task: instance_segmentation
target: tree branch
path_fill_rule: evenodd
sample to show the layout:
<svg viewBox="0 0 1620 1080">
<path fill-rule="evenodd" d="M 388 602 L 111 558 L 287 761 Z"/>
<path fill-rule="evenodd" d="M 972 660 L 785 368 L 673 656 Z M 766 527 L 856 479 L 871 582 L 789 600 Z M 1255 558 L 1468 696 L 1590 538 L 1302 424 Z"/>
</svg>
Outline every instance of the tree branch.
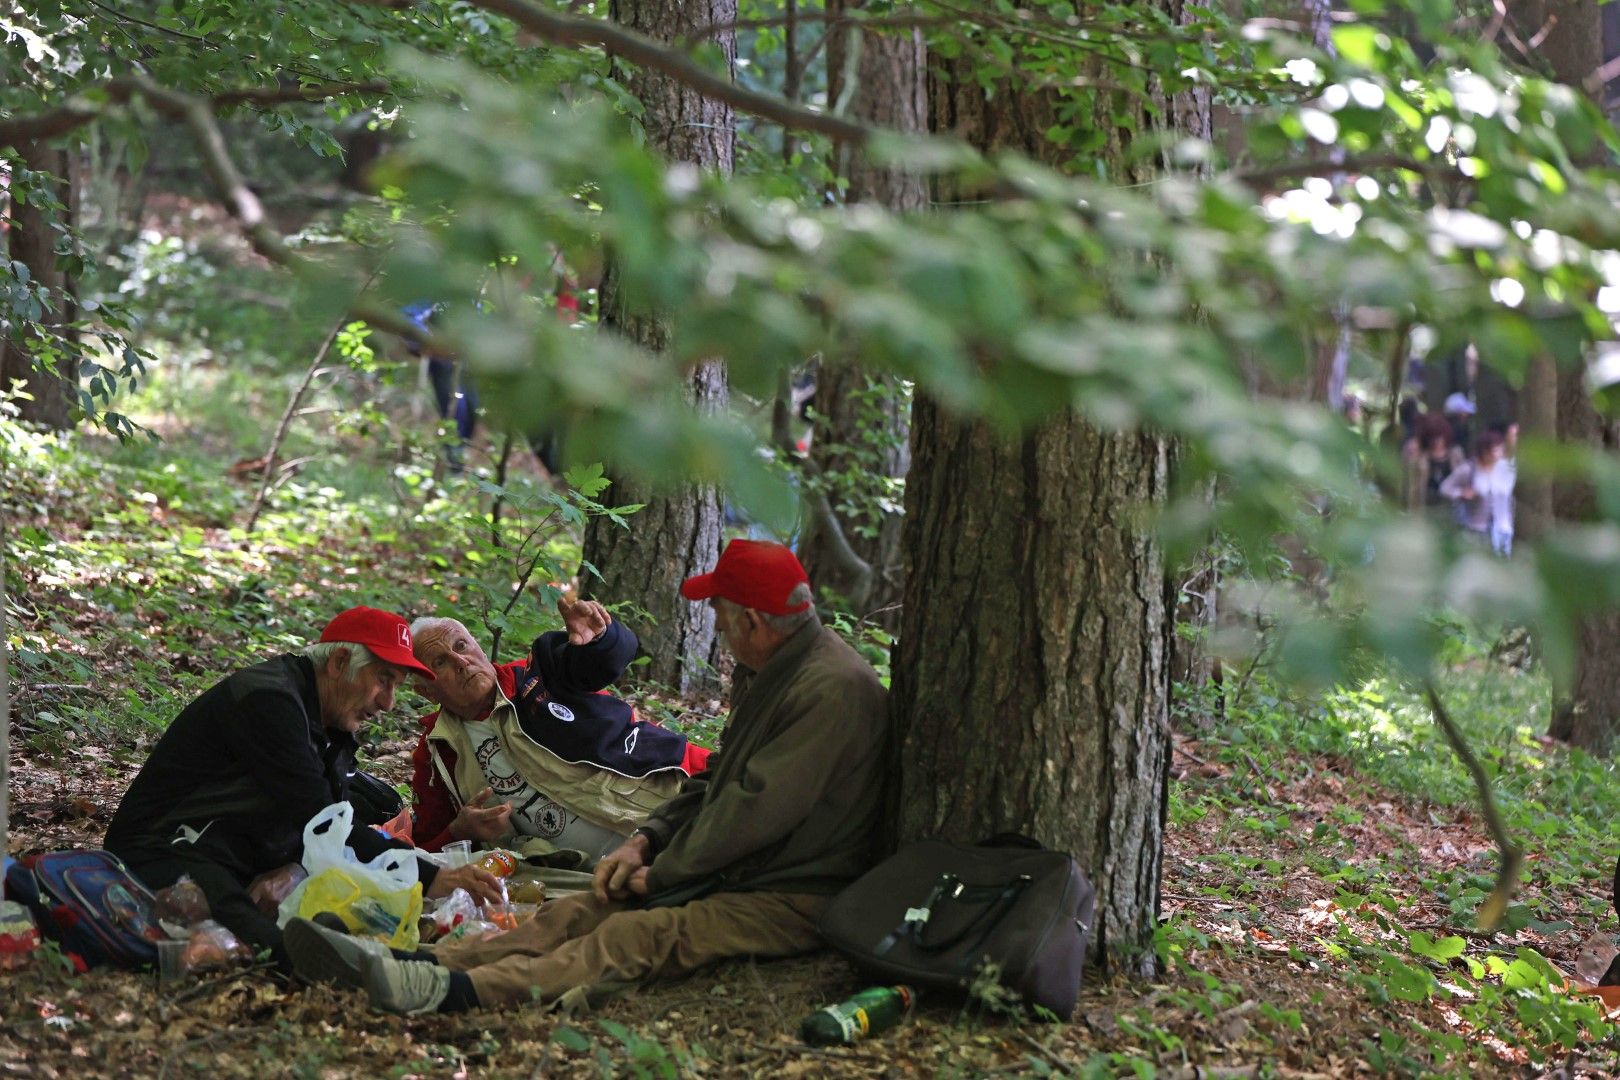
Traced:
<svg viewBox="0 0 1620 1080">
<path fill-rule="evenodd" d="M 1489 781 L 1481 764 L 1450 717 L 1432 680 L 1425 680 L 1424 687 L 1433 718 L 1472 778 L 1479 795 L 1488 830 L 1498 849 L 1500 860 L 1496 884 L 1477 914 L 1477 923 L 1482 929 L 1491 930 L 1499 924 L 1515 889 L 1523 859 L 1523 852 L 1511 843 L 1500 815 Z"/>
<path fill-rule="evenodd" d="M 82 91 L 66 104 L 41 113 L 0 120 L 0 145 L 49 138 L 65 134 L 99 118 L 108 106 L 125 104 L 138 93 L 151 97 L 142 83 L 157 86 L 141 76 L 117 77 L 97 87 Z M 384 95 L 392 92 L 391 84 L 381 81 L 360 84 L 330 83 L 231 88 L 195 100 L 207 102 L 215 109 L 244 104 L 263 106 L 292 103 L 313 103 L 347 95 Z M 177 91 L 164 91 L 174 98 L 192 98 Z M 94 100 L 97 95 L 105 95 L 105 102 Z M 157 101 L 153 107 L 166 111 Z M 171 101 L 170 108 L 178 107 Z"/>
<path fill-rule="evenodd" d="M 1232 178 L 1252 188 L 1264 188 L 1277 179 L 1346 173 L 1367 173 L 1383 169 L 1401 169 L 1420 173 L 1432 179 L 1450 174 L 1455 171 L 1434 160 L 1424 161 L 1396 154 L 1379 154 L 1339 159 L 1329 158 L 1298 161 L 1265 168 L 1230 174 Z"/>
<path fill-rule="evenodd" d="M 779 97 L 747 89 L 702 67 L 685 54 L 666 47 L 652 39 L 606 21 L 562 15 L 546 9 L 531 0 L 471 0 L 476 7 L 505 16 L 543 40 L 562 46 L 598 46 L 618 57 L 663 74 L 707 96 L 745 112 L 796 129 L 821 133 L 839 141 L 863 145 L 879 130 L 845 119 L 792 104 Z"/>
<path fill-rule="evenodd" d="M 790 16 L 733 20 L 705 25 L 676 40 L 679 47 L 689 50 L 699 43 L 721 33 L 740 30 L 765 29 L 797 23 L 824 23 L 831 27 L 853 25 L 874 30 L 930 28 L 957 21 L 954 17 L 932 16 L 916 13 L 897 12 L 891 15 L 862 17 L 824 12 L 799 11 Z"/>
</svg>

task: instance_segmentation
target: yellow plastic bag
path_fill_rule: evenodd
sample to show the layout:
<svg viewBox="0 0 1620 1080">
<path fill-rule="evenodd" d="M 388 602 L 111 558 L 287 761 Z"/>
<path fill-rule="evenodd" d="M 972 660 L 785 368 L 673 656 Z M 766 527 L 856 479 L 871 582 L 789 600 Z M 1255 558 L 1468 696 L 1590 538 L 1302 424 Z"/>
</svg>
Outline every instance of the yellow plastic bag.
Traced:
<svg viewBox="0 0 1620 1080">
<path fill-rule="evenodd" d="M 414 851 L 408 848 L 389 849 L 363 864 L 345 842 L 352 827 L 352 809 L 348 803 L 336 803 L 320 811 L 305 827 L 303 863 L 310 876 L 282 901 L 278 910 L 278 927 L 294 917 L 309 918 L 326 911 L 337 915 L 351 931 L 385 940 L 392 948 L 415 950 L 420 942 L 419 922 L 423 893 Z"/>
<path fill-rule="evenodd" d="M 307 919 L 323 911 L 337 914 L 352 933 L 381 938 L 392 948 L 411 951 L 419 946 L 419 919 L 422 908 L 422 889 L 419 882 L 408 889 L 385 891 L 363 878 L 358 879 L 343 868 L 332 867 L 310 877 L 298 907 L 298 915 Z M 395 927 L 391 934 L 386 932 L 390 922 Z"/>
</svg>

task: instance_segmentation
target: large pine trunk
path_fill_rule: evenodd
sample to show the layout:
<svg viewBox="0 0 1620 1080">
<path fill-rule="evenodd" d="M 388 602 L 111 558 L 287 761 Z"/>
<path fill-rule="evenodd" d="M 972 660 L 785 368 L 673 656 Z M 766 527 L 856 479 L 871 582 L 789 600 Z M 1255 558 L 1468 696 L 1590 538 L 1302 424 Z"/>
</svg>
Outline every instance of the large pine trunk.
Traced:
<svg viewBox="0 0 1620 1080">
<path fill-rule="evenodd" d="M 852 470 L 870 470 L 893 479 L 906 475 L 909 406 L 892 378 L 864 371 L 848 357 L 828 357 L 819 370 L 813 407 L 818 417 L 810 451 L 816 474 L 825 477 Z M 927 131 L 925 51 L 920 32 L 879 34 L 849 27 L 832 30 L 828 48 L 828 99 L 836 103 L 848 91 L 852 117 L 885 130 L 919 134 Z M 883 514 L 874 529 L 837 517 L 831 506 L 818 504 L 811 506 L 799 553 L 812 581 L 839 594 L 859 615 L 886 609 L 899 602 L 902 584 L 901 515 Z M 927 184 L 914 173 L 875 164 L 865 155 L 846 146 L 840 172 L 848 179 L 847 203 L 872 203 L 898 213 L 916 213 L 928 206 Z M 831 0 L 826 11 L 830 19 L 844 14 L 845 0 Z M 861 448 L 877 453 L 877 461 L 858 457 Z"/>
<path fill-rule="evenodd" d="M 1166 441 L 1152 433 L 1103 434 L 1072 414 L 1054 419 L 1023 438 L 1009 438 L 983 424 L 951 418 L 929 399 L 914 403 L 904 540 L 907 576 L 892 699 L 901 759 L 899 826 L 902 839 L 934 834 L 972 841 L 1000 831 L 1019 831 L 1077 857 L 1098 888 L 1093 957 L 1116 971 L 1152 974 L 1168 784 L 1172 603 L 1162 551 L 1140 512 L 1166 498 L 1170 455 Z M 1044 141 L 1055 120 L 1050 96 L 1004 85 L 987 95 L 967 60 L 936 61 L 928 77 L 933 126 L 986 149 L 1013 149 L 1057 163 L 1069 155 Z M 1116 103 L 1106 103 L 1094 115 L 1107 144 L 1098 152 L 1109 175 L 1130 184 L 1146 177 L 1126 167 Z M 1185 131 L 1207 115 L 1207 103 L 1175 101 L 1163 113 Z M 946 191 L 944 202 L 970 194 Z"/>
<path fill-rule="evenodd" d="M 717 656 L 713 614 L 705 605 L 694 605 L 678 596 L 681 580 L 712 567 L 722 544 L 723 520 L 720 493 L 712 487 L 693 487 L 658 494 L 634 478 L 616 475 L 608 497 L 614 505 L 645 503 L 645 508 L 631 518 L 629 531 L 598 518 L 586 530 L 583 557 L 602 573 L 601 583 L 582 583 L 607 602 L 630 601 L 651 617 L 637 628 L 645 652 L 650 656 L 649 676 L 684 691 L 708 679 Z M 645 108 L 641 121 L 650 144 L 671 159 L 726 173 L 733 168 L 735 133 L 732 109 L 657 73 L 635 68 L 620 75 Z M 731 26 L 737 19 L 737 0 L 614 0 L 613 17 L 624 26 L 668 43 L 683 39 L 706 27 Z M 657 351 L 667 347 L 668 329 L 663 317 L 626 291 L 610 264 L 602 286 L 601 306 L 603 326 Z M 722 410 L 727 402 L 727 380 L 721 364 L 705 363 L 693 368 L 688 392 L 695 409 Z M 736 33 L 728 28 L 715 38 L 734 71 Z"/>
<path fill-rule="evenodd" d="M 18 400 L 19 418 L 57 431 L 72 427 L 73 411 L 78 404 L 78 366 L 76 357 L 59 356 L 53 373 L 44 369 L 30 346 L 19 333 L 0 338 L 0 389 L 9 389 L 14 380 L 21 380 L 32 400 Z M 11 200 L 11 225 L 5 246 L 7 258 L 26 265 L 32 280 L 49 290 L 52 309 L 42 322 L 64 338 L 73 339 L 68 325 L 77 319 L 76 296 L 71 278 L 59 268 L 55 246 L 58 233 L 52 229 L 40 208 Z M 17 146 L 23 168 L 60 177 L 59 198 L 67 209 L 56 216 L 71 220 L 72 197 L 69 153 L 42 143 L 24 143 Z"/>
</svg>

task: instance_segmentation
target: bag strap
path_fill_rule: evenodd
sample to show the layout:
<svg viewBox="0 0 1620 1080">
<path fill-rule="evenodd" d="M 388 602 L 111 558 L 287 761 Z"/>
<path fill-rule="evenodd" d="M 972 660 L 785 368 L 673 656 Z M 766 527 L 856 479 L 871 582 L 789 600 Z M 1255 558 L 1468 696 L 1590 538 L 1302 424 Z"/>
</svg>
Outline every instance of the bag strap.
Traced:
<svg viewBox="0 0 1620 1080">
<path fill-rule="evenodd" d="M 980 930 L 978 941 L 982 941 L 990 932 L 1005 912 L 1033 881 L 1029 875 L 1021 875 L 1003 886 L 994 886 L 971 890 L 959 883 L 944 899 L 955 900 L 965 897 L 972 899 L 992 899 L 966 926 L 944 940 L 933 942 L 925 941 L 926 923 L 917 925 L 912 934 L 915 945 L 926 951 L 935 952 L 955 946 L 976 930 Z"/>
<path fill-rule="evenodd" d="M 920 907 L 908 909 L 902 921 L 876 945 L 874 955 L 884 956 L 902 939 L 909 939 L 919 950 L 937 952 L 952 947 L 980 928 L 979 941 L 987 936 L 1000 918 L 1032 882 L 1032 877 L 1021 874 L 1004 886 L 970 887 L 960 882 L 953 874 L 943 874 Z M 943 901 L 957 900 L 965 896 L 974 899 L 990 898 L 991 902 L 965 926 L 944 940 L 925 941 L 926 928 L 935 907 Z"/>
<path fill-rule="evenodd" d="M 883 938 L 874 949 L 874 954 L 878 956 L 886 955 L 903 937 L 915 940 L 917 928 L 926 924 L 933 906 L 946 890 L 960 885 L 955 876 L 948 873 L 942 876 L 925 899 L 921 907 L 911 908 L 906 911 L 902 921 Z"/>
</svg>

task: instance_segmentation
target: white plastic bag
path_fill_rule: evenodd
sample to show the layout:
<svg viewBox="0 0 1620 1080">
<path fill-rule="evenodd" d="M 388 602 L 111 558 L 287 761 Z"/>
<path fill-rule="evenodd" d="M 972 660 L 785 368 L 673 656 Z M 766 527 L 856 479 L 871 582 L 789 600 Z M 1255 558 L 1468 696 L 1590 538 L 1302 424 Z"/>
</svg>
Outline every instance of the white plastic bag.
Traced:
<svg viewBox="0 0 1620 1080">
<path fill-rule="evenodd" d="M 352 807 L 346 802 L 337 802 L 317 813 L 305 827 L 302 863 L 309 876 L 279 905 L 277 923 L 282 927 L 295 916 L 312 914 L 304 909 L 306 896 L 311 888 L 330 890 L 334 879 L 341 881 L 353 900 L 369 897 L 379 902 L 399 919 L 398 931 L 388 941 L 395 948 L 414 948 L 418 938 L 417 917 L 420 913 L 422 892 L 418 879 L 418 866 L 413 849 L 390 849 L 364 864 L 345 843 L 352 826 Z M 333 911 L 359 932 L 370 932 L 347 910 L 347 902 L 320 908 Z"/>
</svg>

